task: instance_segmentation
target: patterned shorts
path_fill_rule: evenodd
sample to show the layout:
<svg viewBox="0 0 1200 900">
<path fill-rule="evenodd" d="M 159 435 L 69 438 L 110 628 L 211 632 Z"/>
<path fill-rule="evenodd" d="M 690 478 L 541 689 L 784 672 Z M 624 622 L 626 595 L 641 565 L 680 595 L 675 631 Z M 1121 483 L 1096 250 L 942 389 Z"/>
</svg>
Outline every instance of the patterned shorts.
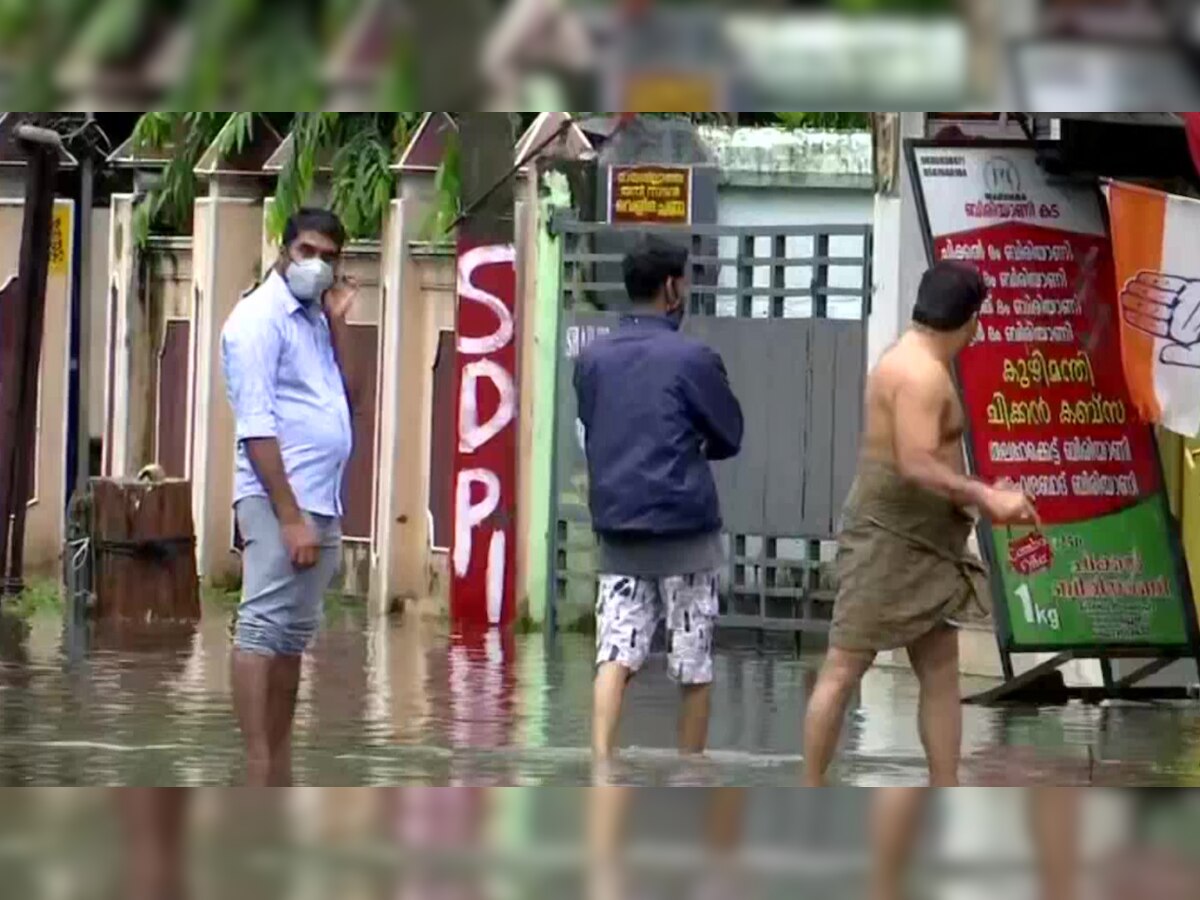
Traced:
<svg viewBox="0 0 1200 900">
<path fill-rule="evenodd" d="M 713 572 L 648 580 L 618 575 L 601 575 L 597 606 L 597 665 L 616 662 L 635 673 L 641 668 L 650 652 L 652 641 L 659 624 L 665 621 L 666 629 L 669 675 L 678 682 L 687 685 L 710 684 L 713 678 L 713 631 L 718 612 L 718 573 Z"/>
</svg>

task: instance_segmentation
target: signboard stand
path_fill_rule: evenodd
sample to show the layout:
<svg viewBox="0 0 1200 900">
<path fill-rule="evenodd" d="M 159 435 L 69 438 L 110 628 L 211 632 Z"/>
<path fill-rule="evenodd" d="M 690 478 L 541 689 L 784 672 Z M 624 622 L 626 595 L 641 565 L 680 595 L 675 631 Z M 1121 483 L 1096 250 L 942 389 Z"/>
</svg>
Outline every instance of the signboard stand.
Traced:
<svg viewBox="0 0 1200 900">
<path fill-rule="evenodd" d="M 979 704 L 1174 699 L 1195 695 L 1188 687 L 1145 686 L 1143 682 L 1177 660 L 1195 660 L 1200 674 L 1200 630 L 1177 525 L 1170 513 L 1153 428 L 1138 419 L 1120 365 L 1119 317 L 1107 217 L 1098 185 L 1049 178 L 1037 164 L 1037 145 L 1027 142 L 942 142 L 909 140 L 904 143 L 929 261 L 962 260 L 979 268 L 990 290 L 980 317 L 980 335 L 959 357 L 955 374 L 966 417 L 966 455 L 971 473 L 990 482 L 1005 482 L 1034 496 L 1045 523 L 1044 535 L 1014 535 L 980 522 L 978 543 L 991 572 L 994 624 L 1005 682 L 966 701 Z M 1067 687 L 1059 670 L 1071 660 L 1099 660 L 1103 685 Z M 1021 654 L 1053 654 L 1017 676 L 1013 656 Z M 1113 660 L 1146 660 L 1144 665 L 1118 679 Z"/>
</svg>

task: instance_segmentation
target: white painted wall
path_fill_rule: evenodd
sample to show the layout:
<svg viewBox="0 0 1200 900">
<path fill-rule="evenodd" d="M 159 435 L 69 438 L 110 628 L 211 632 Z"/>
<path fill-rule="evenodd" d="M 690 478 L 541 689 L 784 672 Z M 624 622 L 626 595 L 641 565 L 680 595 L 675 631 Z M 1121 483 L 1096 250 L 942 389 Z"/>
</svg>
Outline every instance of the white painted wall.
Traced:
<svg viewBox="0 0 1200 900">
<path fill-rule="evenodd" d="M 828 188 L 758 187 L 741 187 L 726 185 L 718 190 L 718 222 L 722 225 L 817 225 L 840 224 L 871 225 L 874 213 L 874 198 L 870 190 Z M 832 267 L 829 276 L 829 286 L 860 288 L 862 275 L 858 267 Z M 862 256 L 862 238 L 835 236 L 830 240 L 830 253 L 835 256 Z M 857 318 L 861 313 L 861 304 L 854 298 L 830 298 L 829 314 L 833 318 Z M 785 285 L 789 288 L 808 288 L 812 275 L 810 266 L 793 266 L 785 271 Z M 807 298 L 788 298 L 784 305 L 786 318 L 811 316 L 811 301 Z M 795 257 L 812 256 L 813 240 L 807 237 L 789 237 L 787 243 L 787 255 Z M 720 239 L 719 255 L 723 257 L 737 256 L 737 238 Z M 756 238 L 755 256 L 772 257 L 772 238 Z M 722 267 L 720 286 L 736 287 L 737 273 L 733 266 Z M 755 269 L 753 284 L 766 287 L 770 284 L 770 267 L 763 266 Z M 730 296 L 718 300 L 718 315 L 734 315 L 735 302 Z M 756 317 L 767 317 L 769 298 L 755 297 L 753 312 Z"/>
<path fill-rule="evenodd" d="M 873 223 L 874 227 L 874 296 L 871 316 L 868 325 L 868 366 L 873 367 L 883 353 L 907 327 L 921 275 L 927 266 L 924 242 L 911 181 L 901 145 L 896 192 L 889 194 L 880 193 L 874 197 Z M 900 139 L 925 137 L 925 113 L 901 113 Z"/>
<path fill-rule="evenodd" d="M 85 374 L 83 384 L 88 396 L 88 425 L 91 439 L 103 438 L 105 422 L 104 397 L 107 365 L 106 344 L 106 329 L 108 317 L 108 293 L 109 279 L 108 262 L 110 214 L 109 209 L 99 207 L 92 210 L 89 230 L 91 259 L 90 284 L 85 286 L 87 301 L 90 305 L 89 320 L 90 333 L 85 336 L 89 343 L 88 358 L 88 370 Z"/>
</svg>

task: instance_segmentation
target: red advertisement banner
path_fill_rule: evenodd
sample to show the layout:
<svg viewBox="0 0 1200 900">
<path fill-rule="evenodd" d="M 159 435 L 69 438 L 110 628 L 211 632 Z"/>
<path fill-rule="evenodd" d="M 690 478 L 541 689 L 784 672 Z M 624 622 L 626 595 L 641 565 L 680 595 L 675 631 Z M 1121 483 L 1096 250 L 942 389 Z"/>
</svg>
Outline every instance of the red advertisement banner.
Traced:
<svg viewBox="0 0 1200 900">
<path fill-rule="evenodd" d="M 1098 518 L 1139 502 L 1160 490 L 1158 462 L 1150 431 L 1139 418 L 1124 380 L 1116 315 L 1111 248 L 1107 238 L 1012 222 L 934 239 L 938 259 L 966 259 L 981 270 L 989 285 L 989 297 L 981 313 L 978 340 L 960 357 L 959 378 L 972 426 L 971 433 L 977 475 L 988 480 L 1008 479 L 1035 497 L 1043 522 L 1059 524 Z"/>
<path fill-rule="evenodd" d="M 1011 652 L 1118 647 L 1176 648 L 1195 639 L 1151 427 L 1140 417 L 1125 380 L 1112 248 L 1097 186 L 1047 175 L 1032 146 L 978 143 L 911 145 L 910 162 L 932 260 L 963 260 L 981 271 L 989 290 L 974 343 L 959 355 L 957 375 L 968 424 L 970 468 L 982 479 L 1021 488 L 1035 499 L 1043 526 L 1031 535 L 983 526 L 980 543 L 992 565 L 994 601 L 1002 645 Z"/>
<path fill-rule="evenodd" d="M 481 244 L 460 236 L 457 251 L 457 371 L 456 375 L 457 443 L 453 471 L 454 484 L 451 613 L 455 625 L 475 629 L 512 622 L 515 610 L 515 542 L 517 478 L 516 309 L 515 249 L 512 245 Z"/>
</svg>

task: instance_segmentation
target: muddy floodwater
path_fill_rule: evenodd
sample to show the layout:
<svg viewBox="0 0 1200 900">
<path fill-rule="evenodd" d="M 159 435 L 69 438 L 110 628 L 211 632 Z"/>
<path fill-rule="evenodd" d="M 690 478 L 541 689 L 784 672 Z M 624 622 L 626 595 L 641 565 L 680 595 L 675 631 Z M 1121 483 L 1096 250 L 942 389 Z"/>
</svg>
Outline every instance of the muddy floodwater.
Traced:
<svg viewBox="0 0 1200 900">
<path fill-rule="evenodd" d="M 587 785 L 592 780 L 588 757 L 592 637 L 523 635 L 468 644 L 450 638 L 444 626 L 412 617 L 378 622 L 351 605 L 329 610 L 324 630 L 305 662 L 294 740 L 297 785 Z M 242 752 L 231 708 L 229 670 L 233 608 L 209 603 L 199 627 L 86 635 L 65 627 L 58 613 L 42 613 L 24 621 L 0 616 L 0 785 L 230 785 L 242 780 Z M 806 697 L 812 689 L 820 656 L 729 637 L 717 653 L 709 759 L 685 766 L 673 754 L 677 697 L 659 659 L 634 680 L 622 729 L 621 781 L 642 785 L 792 786 L 798 783 Z M 964 779 L 977 784 L 1183 785 L 1200 783 L 1200 704 L 965 709 Z M 907 671 L 876 670 L 869 674 L 851 712 L 834 781 L 849 785 L 918 784 L 924 773 L 915 716 L 918 686 Z M 989 686 L 989 682 L 966 682 L 967 692 Z"/>
</svg>

